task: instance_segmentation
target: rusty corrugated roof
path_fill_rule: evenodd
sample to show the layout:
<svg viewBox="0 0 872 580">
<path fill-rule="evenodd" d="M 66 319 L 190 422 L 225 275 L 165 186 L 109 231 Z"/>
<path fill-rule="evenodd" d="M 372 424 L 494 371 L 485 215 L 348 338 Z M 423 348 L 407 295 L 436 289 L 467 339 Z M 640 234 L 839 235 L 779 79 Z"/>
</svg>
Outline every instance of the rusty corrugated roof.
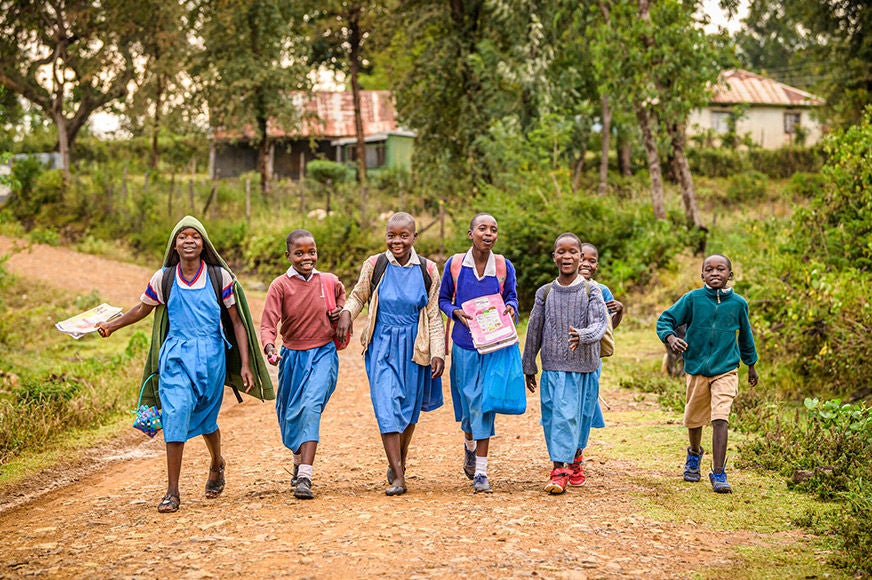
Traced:
<svg viewBox="0 0 872 580">
<path fill-rule="evenodd" d="M 310 95 L 300 92 L 291 93 L 291 98 L 297 110 L 304 110 L 306 114 L 298 127 L 287 129 L 271 120 L 268 124 L 268 133 L 273 138 L 283 137 L 304 138 L 317 137 L 331 139 L 356 136 L 352 91 L 337 91 L 335 92 L 318 92 Z M 361 111 L 365 136 L 397 130 L 395 109 L 390 91 L 361 91 Z M 215 139 L 225 139 L 255 136 L 252 126 L 246 126 L 241 132 L 225 127 L 216 128 L 214 134 Z"/>
<path fill-rule="evenodd" d="M 715 104 L 739 104 L 743 103 L 759 105 L 802 106 L 824 106 L 824 101 L 812 94 L 751 72 L 739 69 L 731 69 L 721 72 L 718 82 L 712 90 L 713 96 L 711 102 Z"/>
</svg>

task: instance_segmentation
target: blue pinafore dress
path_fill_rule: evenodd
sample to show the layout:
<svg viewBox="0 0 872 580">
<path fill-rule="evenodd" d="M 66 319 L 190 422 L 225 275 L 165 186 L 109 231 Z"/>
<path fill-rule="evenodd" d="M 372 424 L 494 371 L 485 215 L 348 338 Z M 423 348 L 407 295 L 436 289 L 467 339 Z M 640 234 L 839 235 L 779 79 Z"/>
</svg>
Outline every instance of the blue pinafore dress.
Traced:
<svg viewBox="0 0 872 580">
<path fill-rule="evenodd" d="M 159 395 L 162 407 L 162 421 L 165 442 L 184 442 L 199 435 L 212 433 L 218 429 L 217 419 L 223 398 L 223 388 L 226 371 L 225 349 L 227 344 L 222 331 L 220 309 L 212 285 L 207 282 L 202 288 L 192 289 L 179 284 L 178 276 L 173 276 L 174 286 L 167 305 L 169 322 L 169 332 L 161 347 L 159 361 Z"/>
<path fill-rule="evenodd" d="M 441 378 L 432 379 L 430 366 L 419 365 L 412 360 L 415 340 L 418 331 L 419 313 L 428 304 L 428 297 L 419 267 L 402 267 L 389 263 L 378 287 L 378 307 L 374 330 L 365 355 L 365 365 L 370 384 L 371 399 L 381 434 L 402 432 L 410 425 L 418 422 L 424 398 L 425 387 L 435 392 L 441 392 Z"/>
</svg>

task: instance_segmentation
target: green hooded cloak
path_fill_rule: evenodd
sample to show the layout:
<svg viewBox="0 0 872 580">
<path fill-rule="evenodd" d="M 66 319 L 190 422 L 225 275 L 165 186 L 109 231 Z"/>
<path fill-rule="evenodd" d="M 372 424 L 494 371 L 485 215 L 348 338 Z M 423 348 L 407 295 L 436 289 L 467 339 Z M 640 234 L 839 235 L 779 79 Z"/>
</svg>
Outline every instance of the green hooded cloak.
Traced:
<svg viewBox="0 0 872 580">
<path fill-rule="evenodd" d="M 202 235 L 203 247 L 201 257 L 207 264 L 218 265 L 230 272 L 233 279 L 233 291 L 239 316 L 245 328 L 248 341 L 250 370 L 255 382 L 248 394 L 262 400 L 275 400 L 275 392 L 263 357 L 259 356 L 258 332 L 254 325 L 243 289 L 227 264 L 217 252 L 212 244 L 202 223 L 192 216 L 185 216 L 175 226 L 168 240 L 163 262 L 164 267 L 175 267 L 181 260 L 175 248 L 175 240 L 181 229 L 190 228 L 196 229 Z M 142 378 L 143 384 L 153 374 L 158 373 L 160 350 L 169 330 L 169 322 L 166 305 L 159 305 L 155 308 L 151 343 Z M 232 346 L 226 353 L 227 370 L 225 384 L 229 386 L 234 385 L 243 393 L 241 373 L 242 361 L 235 334 L 232 328 L 225 328 L 225 336 Z M 141 404 L 160 407 L 158 392 L 159 376 L 153 376 L 142 392 Z"/>
</svg>

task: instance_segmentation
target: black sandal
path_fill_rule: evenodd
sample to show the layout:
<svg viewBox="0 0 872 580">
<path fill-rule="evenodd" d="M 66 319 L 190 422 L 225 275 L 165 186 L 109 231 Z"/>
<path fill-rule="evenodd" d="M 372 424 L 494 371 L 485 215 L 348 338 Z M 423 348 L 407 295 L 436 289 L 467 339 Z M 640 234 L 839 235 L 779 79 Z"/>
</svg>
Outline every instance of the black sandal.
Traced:
<svg viewBox="0 0 872 580">
<path fill-rule="evenodd" d="M 162 499 L 162 500 L 158 506 L 157 509 L 159 513 L 173 513 L 178 511 L 180 506 L 180 496 L 178 495 L 166 494 Z"/>
<path fill-rule="evenodd" d="M 222 458 L 220 467 L 216 469 L 210 468 L 210 473 L 215 473 L 219 474 L 218 479 L 214 481 L 207 479 L 205 487 L 205 495 L 207 499 L 214 499 L 220 496 L 224 489 L 225 485 L 225 479 L 224 474 L 226 465 L 226 461 Z"/>
</svg>

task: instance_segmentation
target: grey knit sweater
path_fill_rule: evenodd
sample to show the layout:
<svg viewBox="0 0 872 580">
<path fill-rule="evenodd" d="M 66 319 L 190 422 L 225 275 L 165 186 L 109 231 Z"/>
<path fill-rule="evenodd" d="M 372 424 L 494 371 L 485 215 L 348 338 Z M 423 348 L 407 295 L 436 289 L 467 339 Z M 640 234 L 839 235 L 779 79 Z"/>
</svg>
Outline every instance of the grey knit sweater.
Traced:
<svg viewBox="0 0 872 580">
<path fill-rule="evenodd" d="M 537 374 L 536 355 L 541 352 L 542 370 L 590 373 L 596 370 L 600 363 L 600 342 L 607 329 L 607 310 L 598 284 L 586 282 L 572 286 L 562 286 L 555 281 L 537 289 L 534 306 L 529 319 L 523 356 L 523 373 L 528 374 Z M 579 331 L 580 345 L 574 352 L 570 351 L 568 342 L 570 325 Z M 551 287 L 546 300 L 545 289 Z"/>
</svg>

